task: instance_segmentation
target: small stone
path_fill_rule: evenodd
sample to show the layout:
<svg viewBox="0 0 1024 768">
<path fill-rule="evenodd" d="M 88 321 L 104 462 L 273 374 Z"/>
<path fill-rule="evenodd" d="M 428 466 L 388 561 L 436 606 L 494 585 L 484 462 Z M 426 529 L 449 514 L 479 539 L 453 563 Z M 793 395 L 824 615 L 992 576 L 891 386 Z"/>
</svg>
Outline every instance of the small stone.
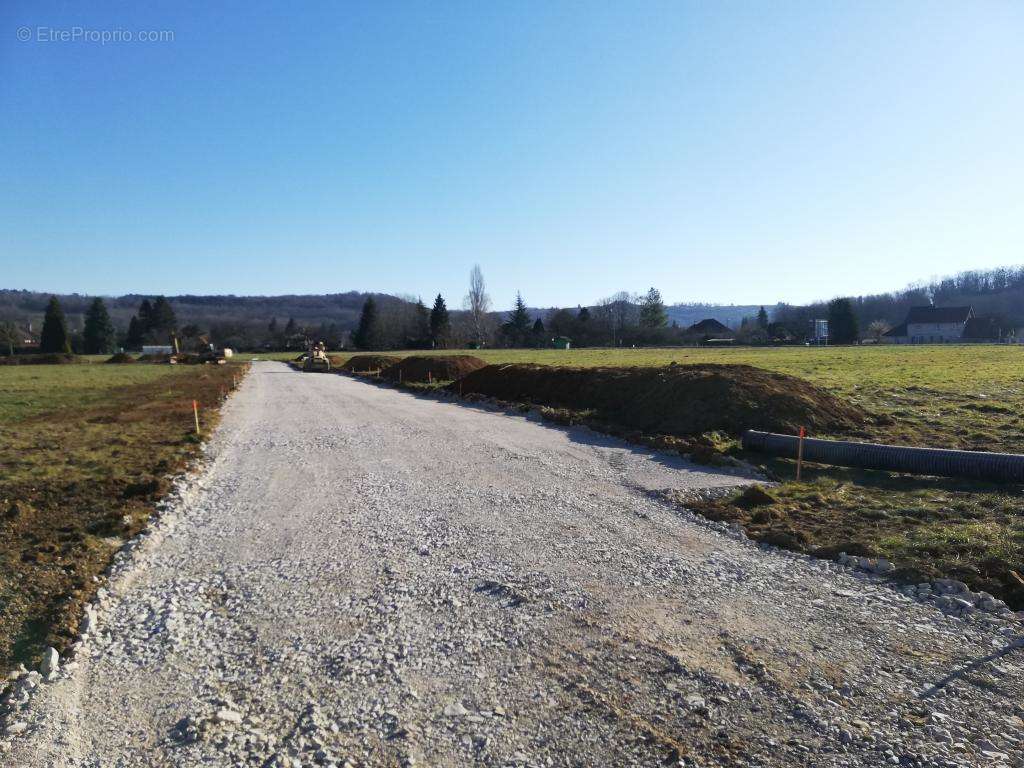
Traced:
<svg viewBox="0 0 1024 768">
<path fill-rule="evenodd" d="M 468 714 L 468 710 L 461 703 L 457 701 L 444 707 L 444 715 L 447 717 L 461 717 Z"/>
<path fill-rule="evenodd" d="M 228 709 L 222 709 L 217 712 L 215 717 L 219 722 L 227 724 L 240 724 L 242 721 L 242 715 L 236 711 Z"/>
<path fill-rule="evenodd" d="M 97 618 L 95 610 L 92 606 L 86 606 L 80 626 L 80 634 L 84 635 L 88 634 L 94 630 L 96 626 Z"/>
<path fill-rule="evenodd" d="M 28 723 L 23 721 L 18 721 L 7 726 L 5 730 L 6 735 L 12 736 L 22 734 L 28 729 Z"/>
<path fill-rule="evenodd" d="M 53 647 L 48 647 L 44 653 L 40 668 L 40 672 L 44 677 L 48 677 L 58 671 L 59 667 L 59 656 L 57 652 Z"/>
</svg>

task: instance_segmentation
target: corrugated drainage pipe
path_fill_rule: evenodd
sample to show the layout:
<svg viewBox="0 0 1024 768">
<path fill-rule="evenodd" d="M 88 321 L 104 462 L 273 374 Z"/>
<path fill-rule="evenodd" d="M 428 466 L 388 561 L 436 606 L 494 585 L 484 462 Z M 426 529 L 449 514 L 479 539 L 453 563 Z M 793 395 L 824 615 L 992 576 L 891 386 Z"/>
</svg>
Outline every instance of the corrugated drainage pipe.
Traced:
<svg viewBox="0 0 1024 768">
<path fill-rule="evenodd" d="M 961 477 L 1004 482 L 1024 482 L 1024 455 L 898 446 L 806 438 L 804 442 L 804 461 L 850 467 L 950 477 Z M 743 434 L 742 443 L 744 449 L 784 457 L 797 458 L 799 437 L 751 430 Z"/>
</svg>

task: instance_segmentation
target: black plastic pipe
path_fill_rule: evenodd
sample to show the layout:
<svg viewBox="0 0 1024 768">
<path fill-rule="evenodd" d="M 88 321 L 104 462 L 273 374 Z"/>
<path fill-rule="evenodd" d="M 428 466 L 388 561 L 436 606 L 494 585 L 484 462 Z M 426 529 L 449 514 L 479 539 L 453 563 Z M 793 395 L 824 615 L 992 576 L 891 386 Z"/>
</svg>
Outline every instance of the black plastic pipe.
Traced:
<svg viewBox="0 0 1024 768">
<path fill-rule="evenodd" d="M 812 462 L 858 468 L 950 477 L 960 477 L 1003 482 L 1024 482 L 1024 455 L 898 446 L 805 438 L 803 460 Z M 797 459 L 799 437 L 751 430 L 743 434 L 742 447 L 747 450 Z"/>
</svg>

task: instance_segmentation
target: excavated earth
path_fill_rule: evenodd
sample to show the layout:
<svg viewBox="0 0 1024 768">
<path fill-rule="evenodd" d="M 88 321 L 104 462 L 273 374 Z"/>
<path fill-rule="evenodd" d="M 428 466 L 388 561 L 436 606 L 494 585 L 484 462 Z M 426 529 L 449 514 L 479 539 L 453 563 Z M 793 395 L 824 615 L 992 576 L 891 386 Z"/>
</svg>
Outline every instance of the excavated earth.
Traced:
<svg viewBox="0 0 1024 768">
<path fill-rule="evenodd" d="M 341 367 L 346 371 L 352 373 L 378 372 L 400 362 L 401 357 L 393 355 L 375 354 L 365 354 L 363 355 L 355 355 L 349 358 Z"/>
<path fill-rule="evenodd" d="M 0 764 L 30 768 L 185 766 L 954 766 L 1023 765 L 1024 669 L 1017 625 L 986 616 L 953 618 L 905 596 L 875 577 L 797 555 L 767 550 L 660 500 L 668 492 L 706 494 L 753 479 L 704 468 L 579 428 L 566 428 L 334 376 L 309 376 L 270 362 L 258 363 L 226 407 L 203 473 L 179 487 L 147 538 L 119 561 L 82 641 L 46 683 L 36 673 L 19 675 L 5 703 Z"/>
<path fill-rule="evenodd" d="M 413 383 L 437 381 L 455 381 L 476 370 L 486 367 L 487 363 L 476 356 L 457 354 L 447 355 L 415 355 L 406 357 L 382 372 L 383 377 L 395 382 Z"/>
<path fill-rule="evenodd" d="M 737 435 L 748 429 L 793 432 L 804 426 L 818 433 L 855 432 L 871 418 L 860 409 L 803 379 L 746 365 L 705 364 L 658 367 L 599 367 L 589 368 L 527 364 L 498 364 L 475 370 L 458 382 L 459 392 L 590 413 L 607 422 L 647 432 L 674 435 L 695 435 L 716 431 Z"/>
</svg>

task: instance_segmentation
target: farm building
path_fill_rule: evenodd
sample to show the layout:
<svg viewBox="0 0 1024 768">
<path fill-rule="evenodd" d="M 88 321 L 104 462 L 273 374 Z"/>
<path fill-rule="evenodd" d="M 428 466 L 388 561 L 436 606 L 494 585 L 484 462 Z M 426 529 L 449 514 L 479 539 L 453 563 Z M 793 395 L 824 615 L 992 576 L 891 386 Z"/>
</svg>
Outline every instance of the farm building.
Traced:
<svg viewBox="0 0 1024 768">
<path fill-rule="evenodd" d="M 944 343 L 957 342 L 985 342 L 1000 341 L 1006 333 L 1000 328 L 995 318 L 975 316 L 972 306 L 939 307 L 931 306 L 911 307 L 904 322 L 888 331 L 883 337 L 884 342 L 898 344 Z"/>
</svg>

